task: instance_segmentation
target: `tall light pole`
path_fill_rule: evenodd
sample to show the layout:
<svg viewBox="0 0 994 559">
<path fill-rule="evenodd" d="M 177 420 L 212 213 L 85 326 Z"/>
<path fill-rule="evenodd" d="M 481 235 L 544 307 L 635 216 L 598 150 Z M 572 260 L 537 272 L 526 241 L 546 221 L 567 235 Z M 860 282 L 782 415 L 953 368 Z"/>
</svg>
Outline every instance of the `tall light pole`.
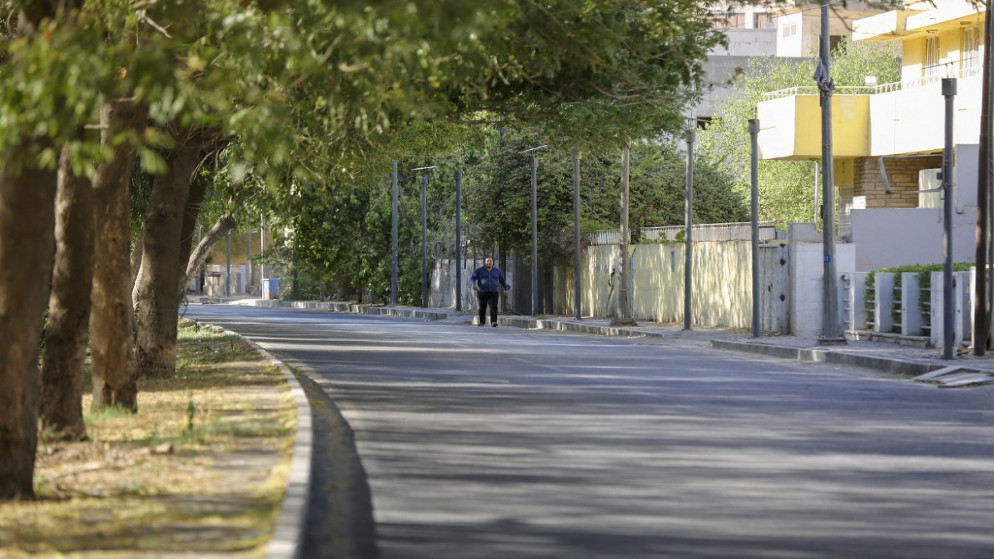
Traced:
<svg viewBox="0 0 994 559">
<path fill-rule="evenodd" d="M 685 256 L 684 291 L 684 330 L 692 330 L 692 279 L 693 257 L 692 232 L 693 199 L 694 195 L 693 183 L 694 173 L 693 148 L 695 140 L 696 124 L 692 123 L 687 132 L 687 159 L 685 205 Z"/>
<path fill-rule="evenodd" d="M 428 179 L 427 174 L 422 173 L 420 177 L 421 192 L 420 196 L 421 210 L 422 234 L 422 241 L 421 245 L 422 251 L 421 281 L 422 291 L 422 297 L 421 308 L 427 308 L 429 300 L 427 278 L 428 276 L 427 267 L 427 185 Z M 427 166 L 410 169 L 413 171 L 425 171 L 436 168 L 435 166 Z"/>
<path fill-rule="evenodd" d="M 990 49 L 985 45 L 994 45 L 994 28 L 992 28 L 991 1 L 987 0 L 984 18 L 984 46 L 982 84 L 982 99 L 980 125 L 978 169 L 976 243 L 975 248 L 976 278 L 974 293 L 974 319 L 973 352 L 977 357 L 986 355 L 988 339 L 990 335 L 991 322 L 989 289 L 992 283 L 988 275 L 988 269 L 991 263 L 988 252 L 991 248 L 990 233 L 992 173 L 992 160 L 994 153 L 990 131 L 991 113 L 994 108 L 994 90 L 991 83 L 992 58 Z"/>
<path fill-rule="evenodd" d="M 943 358 L 948 360 L 954 358 L 953 346 L 955 338 L 954 333 L 955 316 L 953 307 L 954 303 L 953 274 L 953 238 L 952 231 L 953 209 L 953 135 L 954 101 L 956 93 L 957 80 L 953 78 L 944 78 L 941 83 L 942 93 L 945 98 L 945 116 L 944 147 L 942 167 L 942 184 L 944 199 L 943 207 L 944 221 L 944 283 L 943 304 L 944 308 L 943 323 Z"/>
<path fill-rule="evenodd" d="M 751 219 L 752 279 L 752 338 L 760 338 L 760 297 L 759 274 L 759 239 L 758 216 L 758 134 L 760 130 L 760 123 L 758 119 L 749 119 L 748 128 L 751 140 L 751 170 L 750 174 L 751 186 Z"/>
<path fill-rule="evenodd" d="M 456 244 L 455 248 L 456 280 L 456 310 L 461 312 L 462 308 L 461 300 L 462 274 L 461 225 L 461 192 L 462 170 L 458 164 L 455 171 L 456 193 Z"/>
<path fill-rule="evenodd" d="M 574 295 L 575 316 L 577 320 L 582 320 L 581 305 L 581 249 L 580 242 L 581 240 L 580 233 L 580 150 L 573 148 L 572 153 L 573 164 L 574 202 Z"/>
<path fill-rule="evenodd" d="M 538 246 L 537 223 L 537 183 L 538 161 L 537 155 L 532 155 L 531 162 L 531 261 L 531 314 L 536 317 L 539 313 L 538 304 Z M 547 145 L 543 145 L 521 151 L 520 154 L 529 153 L 547 147 Z"/>
<path fill-rule="evenodd" d="M 230 279 L 231 275 L 231 232 L 230 228 L 227 232 L 226 247 L 226 267 L 225 290 L 225 296 L 230 297 L 231 295 L 231 283 Z"/>
<path fill-rule="evenodd" d="M 422 242 L 421 247 L 422 251 L 421 274 L 422 296 L 422 308 L 426 308 L 428 304 L 427 267 L 427 207 L 426 200 L 427 194 L 426 190 L 427 184 L 427 175 L 421 175 L 421 210 L 422 232 Z"/>
<path fill-rule="evenodd" d="M 537 155 L 533 155 L 531 159 L 531 265 L 531 314 L 538 317 L 538 276 L 537 223 L 537 182 L 538 160 Z"/>
<path fill-rule="evenodd" d="M 823 238 L 823 306 L 822 329 L 819 343 L 828 344 L 845 344 L 845 339 L 842 334 L 839 318 L 834 237 L 834 174 L 832 132 L 832 95 L 834 87 L 830 72 L 829 2 L 823 2 L 821 6 L 821 24 L 820 57 L 815 77 L 820 92 L 822 135 L 822 200 Z"/>
<path fill-rule="evenodd" d="M 245 268 L 246 270 L 244 283 L 245 287 L 244 292 L 248 293 L 250 283 L 251 283 L 252 274 L 251 269 L 252 266 L 251 261 L 251 239 L 252 235 L 250 230 L 246 234 L 246 264 Z M 198 224 L 198 243 L 199 245 L 200 227 Z"/>
<path fill-rule="evenodd" d="M 399 219 L 398 198 L 399 194 L 398 177 L 398 163 L 395 159 L 392 163 L 391 213 L 391 281 L 390 304 L 396 306 L 398 302 L 399 248 Z"/>
</svg>

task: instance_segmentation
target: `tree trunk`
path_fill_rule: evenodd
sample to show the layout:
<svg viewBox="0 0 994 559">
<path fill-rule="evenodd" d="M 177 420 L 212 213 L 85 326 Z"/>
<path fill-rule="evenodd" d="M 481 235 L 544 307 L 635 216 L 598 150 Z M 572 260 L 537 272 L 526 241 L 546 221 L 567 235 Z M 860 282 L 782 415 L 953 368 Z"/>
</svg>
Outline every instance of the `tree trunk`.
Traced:
<svg viewBox="0 0 994 559">
<path fill-rule="evenodd" d="M 131 272 L 130 281 L 132 288 L 137 284 L 137 279 L 140 273 L 140 268 L 143 258 L 143 240 L 139 239 L 137 243 L 132 248 L 130 259 L 130 268 Z M 136 298 L 137 294 L 133 292 L 132 299 Z"/>
<path fill-rule="evenodd" d="M 40 389 L 40 376 L 38 370 L 38 352 L 44 311 L 50 289 L 54 245 L 55 199 L 57 188 L 57 171 L 35 168 L 41 151 L 56 149 L 50 138 L 23 136 L 18 143 L 4 150 L 0 164 L 0 343 L 4 344 L 0 358 L 0 490 L 0 501 L 21 498 L 34 498 L 33 477 L 37 443 Z M 80 2 L 65 2 L 58 6 L 41 2 L 25 3 L 19 14 L 16 35 L 31 39 L 41 21 L 62 13 L 69 14 Z M 59 98 L 55 107 L 61 108 Z"/>
<path fill-rule="evenodd" d="M 198 176 L 191 184 L 187 201 L 184 207 L 182 224 L 180 236 L 180 247 L 178 264 L 180 272 L 179 295 L 181 300 L 186 291 L 189 278 L 188 269 L 189 261 L 193 247 L 193 240 L 196 229 L 197 221 L 208 185 L 208 181 Z"/>
<path fill-rule="evenodd" d="M 191 179 L 201 159 L 204 144 L 198 136 L 181 143 L 168 159 L 169 169 L 166 173 L 155 177 L 145 224 L 143 270 L 138 279 L 139 305 L 137 346 L 139 375 L 163 378 L 171 377 L 175 372 L 177 327 L 180 298 L 177 288 L 182 272 L 179 264 L 183 214 L 190 190 Z"/>
<path fill-rule="evenodd" d="M 129 130 L 139 131 L 144 128 L 147 116 L 147 107 L 124 102 L 112 102 L 104 106 L 101 115 L 102 126 L 101 142 L 115 152 L 113 160 L 100 164 L 94 183 L 95 205 L 95 268 L 92 293 L 92 310 L 90 320 L 93 373 L 93 409 L 114 406 L 121 406 L 132 411 L 137 411 L 137 392 L 134 349 L 131 332 L 133 314 L 130 291 L 130 250 L 129 187 L 136 160 L 134 147 L 128 142 L 113 147 L 114 137 Z"/>
<path fill-rule="evenodd" d="M 214 246 L 227 232 L 233 229 L 236 223 L 230 215 L 223 215 L 218 220 L 201 240 L 193 251 L 186 266 L 186 272 L 180 282 L 180 290 L 182 291 L 196 272 L 204 263 L 207 257 Z"/>
<path fill-rule="evenodd" d="M 58 179 L 55 231 L 56 248 L 45 340 L 45 353 L 41 377 L 40 417 L 44 431 L 52 440 L 86 440 L 86 429 L 83 421 L 82 404 L 84 377 L 83 365 L 86 350 L 93 268 L 93 188 L 90 180 L 74 175 L 68 149 L 62 149 Z"/>
<path fill-rule="evenodd" d="M 39 401 L 38 353 L 44 312 L 49 291 L 54 245 L 55 200 L 57 175 L 55 171 L 20 168 L 35 156 L 26 150 L 9 150 L 0 165 L 0 337 L 3 347 L 0 365 L 0 499 L 33 498 L 33 476 L 37 444 Z M 32 148 L 53 147 L 37 140 Z"/>
</svg>

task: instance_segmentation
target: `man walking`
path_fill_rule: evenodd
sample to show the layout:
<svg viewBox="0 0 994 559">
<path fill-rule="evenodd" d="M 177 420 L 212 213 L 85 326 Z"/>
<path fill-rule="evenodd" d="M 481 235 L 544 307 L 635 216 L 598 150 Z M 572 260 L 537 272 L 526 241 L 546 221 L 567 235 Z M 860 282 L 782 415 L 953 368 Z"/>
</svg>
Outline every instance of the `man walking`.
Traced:
<svg viewBox="0 0 994 559">
<path fill-rule="evenodd" d="M 476 269 L 470 277 L 473 290 L 476 291 L 479 304 L 479 326 L 485 326 L 486 322 L 487 307 L 490 306 L 490 322 L 492 327 L 497 327 L 498 305 L 500 288 L 503 288 L 505 296 L 508 292 L 508 286 L 504 276 L 500 269 L 494 266 L 494 262 L 491 257 L 487 257 L 483 266 Z"/>
</svg>

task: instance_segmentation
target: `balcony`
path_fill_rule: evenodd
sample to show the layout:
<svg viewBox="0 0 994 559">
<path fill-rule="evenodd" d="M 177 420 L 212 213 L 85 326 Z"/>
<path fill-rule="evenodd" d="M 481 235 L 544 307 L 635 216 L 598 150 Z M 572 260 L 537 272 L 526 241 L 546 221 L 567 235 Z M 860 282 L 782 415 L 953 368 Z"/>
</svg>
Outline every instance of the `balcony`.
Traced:
<svg viewBox="0 0 994 559">
<path fill-rule="evenodd" d="M 914 81 L 896 82 L 877 86 L 837 87 L 832 97 L 833 154 L 835 158 L 875 157 L 883 155 L 941 152 L 944 142 L 945 102 L 941 92 L 941 74 Z M 756 110 L 762 128 L 758 138 L 761 159 L 804 160 L 821 158 L 821 110 L 817 88 L 812 85 L 765 93 Z M 954 101 L 954 144 L 976 144 L 979 137 L 981 85 L 980 69 L 975 68 L 959 71 L 945 70 L 940 73 L 958 78 L 958 93 Z"/>
</svg>

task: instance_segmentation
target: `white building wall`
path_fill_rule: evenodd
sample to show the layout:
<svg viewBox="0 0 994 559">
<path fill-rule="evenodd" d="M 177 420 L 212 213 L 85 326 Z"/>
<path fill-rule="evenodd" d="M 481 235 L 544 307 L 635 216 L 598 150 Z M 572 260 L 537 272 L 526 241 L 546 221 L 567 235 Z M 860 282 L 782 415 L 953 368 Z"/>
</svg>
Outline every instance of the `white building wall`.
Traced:
<svg viewBox="0 0 994 559">
<path fill-rule="evenodd" d="M 893 266 L 943 263 L 944 256 L 942 212 L 941 208 L 883 209 L 854 209 L 851 214 L 852 240 L 857 249 L 855 264 L 856 271 L 865 272 Z M 956 152 L 953 234 L 953 262 L 973 262 L 975 257 L 976 211 L 978 161 L 979 151 L 977 145 L 956 145 Z"/>
<path fill-rule="evenodd" d="M 925 85 L 905 85 L 899 91 L 870 95 L 871 132 L 870 137 L 871 156 L 917 153 L 939 150 L 944 148 L 945 112 L 945 101 L 938 80 Z M 970 76 L 957 79 L 957 94 L 954 100 L 954 143 L 961 144 L 976 143 L 980 130 L 979 126 L 981 101 L 981 91 L 980 76 Z"/>
<path fill-rule="evenodd" d="M 777 44 L 777 29 L 729 29 L 724 32 L 728 38 L 728 45 L 724 47 L 716 47 L 709 55 L 714 56 L 759 56 L 776 54 Z"/>
<path fill-rule="evenodd" d="M 790 266 L 790 327 L 792 335 L 803 336 L 816 336 L 822 334 L 824 255 L 824 251 L 821 241 L 821 234 L 816 231 L 814 225 L 808 224 L 791 224 L 788 236 L 790 240 L 789 256 Z M 853 273 L 855 265 L 855 246 L 847 243 L 837 243 L 835 247 L 836 271 L 839 275 Z M 843 297 L 839 296 L 839 325 L 845 323 Z"/>
<path fill-rule="evenodd" d="M 788 57 L 809 56 L 809 53 L 802 53 L 804 25 L 803 12 L 797 12 L 792 14 L 781 16 L 777 18 L 777 25 L 778 39 L 776 49 L 776 55 L 780 57 Z"/>
</svg>

